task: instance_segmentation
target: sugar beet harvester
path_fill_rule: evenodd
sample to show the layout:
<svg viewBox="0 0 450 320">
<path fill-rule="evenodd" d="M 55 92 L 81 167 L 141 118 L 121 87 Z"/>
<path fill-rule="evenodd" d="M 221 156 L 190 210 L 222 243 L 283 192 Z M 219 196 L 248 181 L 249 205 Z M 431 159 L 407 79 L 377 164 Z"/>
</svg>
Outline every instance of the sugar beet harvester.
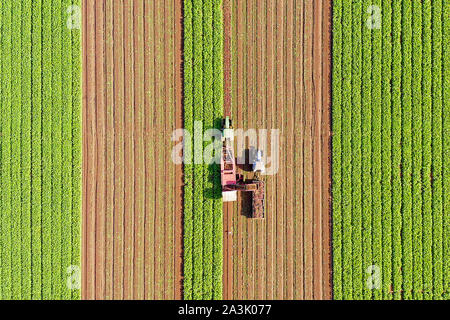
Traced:
<svg viewBox="0 0 450 320">
<path fill-rule="evenodd" d="M 252 193 L 252 213 L 251 218 L 264 219 L 265 215 L 265 187 L 264 183 L 260 178 L 265 168 L 263 161 L 262 150 L 257 150 L 255 160 L 253 163 L 253 171 L 254 175 L 253 179 L 245 181 L 243 174 L 236 174 L 236 162 L 234 154 L 234 131 L 232 127 L 231 118 L 227 117 L 223 121 L 223 126 L 222 139 L 223 145 L 221 159 L 221 171 L 222 193 L 224 202 L 232 202 L 237 201 L 237 191 Z"/>
</svg>

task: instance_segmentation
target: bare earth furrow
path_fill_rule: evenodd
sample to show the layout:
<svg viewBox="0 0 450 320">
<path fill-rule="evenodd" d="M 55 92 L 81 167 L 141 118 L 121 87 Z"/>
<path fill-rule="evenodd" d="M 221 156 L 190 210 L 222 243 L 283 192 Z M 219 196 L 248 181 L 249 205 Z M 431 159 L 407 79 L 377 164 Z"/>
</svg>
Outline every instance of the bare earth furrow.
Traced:
<svg viewBox="0 0 450 320">
<path fill-rule="evenodd" d="M 233 225 L 232 236 L 225 233 L 224 250 L 224 298 L 229 299 L 331 299 L 330 186 L 330 77 L 331 5 L 319 1 L 307 2 L 286 1 L 282 2 L 271 0 L 255 2 L 251 1 L 224 0 L 225 26 L 225 97 L 228 102 L 235 128 L 250 129 L 269 129 L 267 157 L 278 157 L 279 167 L 276 175 L 263 177 L 266 183 L 266 217 L 264 221 L 255 221 L 247 218 L 248 208 L 245 197 L 240 197 L 233 207 L 234 212 L 224 210 L 224 223 L 227 230 Z M 270 129 L 278 129 L 280 133 L 280 142 L 277 154 L 271 154 Z"/>
<path fill-rule="evenodd" d="M 112 1 L 100 0 L 85 3 L 83 16 L 85 29 L 83 41 L 85 50 L 84 87 L 85 100 L 83 113 L 84 125 L 84 155 L 83 260 L 82 299 L 180 299 L 182 295 L 182 202 L 183 192 L 182 167 L 174 164 L 170 158 L 171 135 L 174 129 L 182 127 L 182 93 L 181 52 L 182 42 L 181 27 L 182 3 L 178 0 L 158 0 L 152 3 L 140 0 Z"/>
</svg>

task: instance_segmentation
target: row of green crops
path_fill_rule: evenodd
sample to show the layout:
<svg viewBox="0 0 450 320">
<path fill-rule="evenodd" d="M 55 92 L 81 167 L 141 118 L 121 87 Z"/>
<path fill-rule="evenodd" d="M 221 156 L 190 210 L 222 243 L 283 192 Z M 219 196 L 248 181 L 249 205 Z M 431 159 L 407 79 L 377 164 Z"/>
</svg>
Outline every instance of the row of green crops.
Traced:
<svg viewBox="0 0 450 320">
<path fill-rule="evenodd" d="M 450 164 L 450 132 L 449 21 L 445 15 L 450 11 L 450 1 L 446 0 L 357 0 L 335 0 L 333 12 L 333 157 L 333 220 L 334 294 L 336 299 L 450 299 Z"/>
<path fill-rule="evenodd" d="M 184 69 L 185 87 L 184 91 L 185 129 L 190 132 L 193 142 L 185 144 L 192 149 L 185 154 L 195 155 L 202 154 L 204 149 L 207 145 L 200 139 L 193 140 L 194 133 L 198 133 L 202 137 L 202 132 L 217 126 L 218 119 L 223 117 L 223 38 L 222 11 L 222 0 L 184 0 Z M 220 299 L 222 295 L 222 234 L 223 226 L 219 168 L 215 165 L 192 164 L 192 159 L 185 159 L 185 174 L 184 217 L 185 224 L 184 235 L 184 291 L 185 299 Z"/>
<path fill-rule="evenodd" d="M 79 299 L 80 249 L 81 185 L 81 44 L 80 30 L 68 28 L 67 20 L 70 16 L 67 11 L 73 5 L 81 6 L 81 0 L 24 0 L 20 1 L 0 1 L 0 112 L 1 116 L 0 129 L 0 299 Z"/>
</svg>

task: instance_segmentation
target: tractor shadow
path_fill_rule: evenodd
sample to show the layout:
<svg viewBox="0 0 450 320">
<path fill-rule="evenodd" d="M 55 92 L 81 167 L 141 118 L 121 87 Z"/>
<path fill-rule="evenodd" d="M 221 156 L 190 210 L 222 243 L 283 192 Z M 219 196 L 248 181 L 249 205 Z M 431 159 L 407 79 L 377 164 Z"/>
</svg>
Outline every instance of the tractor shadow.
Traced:
<svg viewBox="0 0 450 320">
<path fill-rule="evenodd" d="M 207 176 L 208 180 L 212 182 L 213 187 L 211 188 L 205 188 L 204 191 L 204 197 L 215 200 L 223 198 L 222 197 L 222 189 L 221 184 L 220 169 L 220 165 L 216 164 L 209 164 L 207 170 Z"/>
<path fill-rule="evenodd" d="M 207 179 L 212 183 L 213 187 L 204 189 L 204 197 L 208 199 L 218 200 L 222 198 L 221 176 L 220 167 L 220 161 L 219 164 L 215 163 L 207 165 Z M 216 118 L 213 123 L 213 128 L 222 130 L 222 118 Z M 211 128 L 205 128 L 206 130 Z"/>
</svg>

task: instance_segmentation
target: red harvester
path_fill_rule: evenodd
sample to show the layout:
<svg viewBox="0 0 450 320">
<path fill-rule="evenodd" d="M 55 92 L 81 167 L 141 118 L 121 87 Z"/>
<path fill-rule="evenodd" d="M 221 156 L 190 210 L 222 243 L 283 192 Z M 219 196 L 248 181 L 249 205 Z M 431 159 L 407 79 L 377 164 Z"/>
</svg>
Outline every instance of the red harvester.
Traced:
<svg viewBox="0 0 450 320">
<path fill-rule="evenodd" d="M 264 182 L 260 178 L 261 173 L 264 173 L 264 166 L 262 154 L 262 151 L 258 150 L 256 152 L 256 158 L 253 164 L 253 169 L 254 175 L 253 179 L 245 181 L 243 175 L 236 173 L 236 163 L 234 153 L 234 131 L 232 127 L 231 118 L 227 117 L 223 121 L 223 132 L 222 136 L 223 146 L 221 158 L 221 170 L 222 192 L 224 202 L 230 202 L 237 201 L 237 192 L 239 191 L 252 193 L 252 213 L 251 218 L 260 219 L 264 219 L 265 215 L 265 208 L 264 204 L 265 198 L 265 187 Z"/>
</svg>

